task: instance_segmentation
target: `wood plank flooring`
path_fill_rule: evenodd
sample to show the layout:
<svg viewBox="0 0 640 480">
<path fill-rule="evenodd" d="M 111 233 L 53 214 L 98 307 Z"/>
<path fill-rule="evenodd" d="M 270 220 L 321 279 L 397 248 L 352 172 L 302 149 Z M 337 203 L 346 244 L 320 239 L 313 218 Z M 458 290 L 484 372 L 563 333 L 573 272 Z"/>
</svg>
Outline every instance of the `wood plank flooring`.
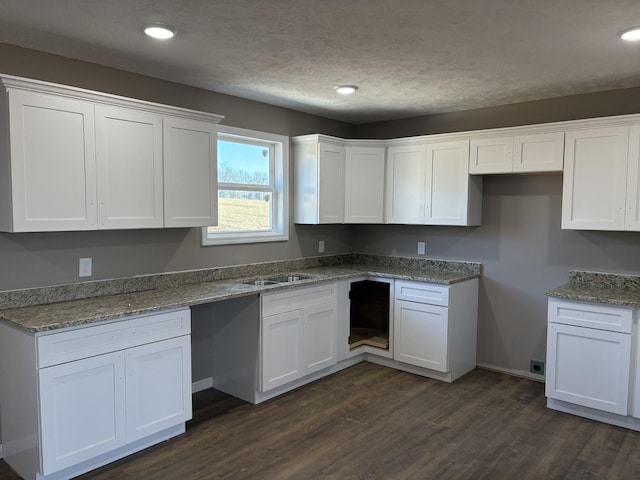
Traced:
<svg viewBox="0 0 640 480">
<path fill-rule="evenodd" d="M 253 406 L 211 390 L 194 396 L 194 419 L 188 425 L 186 434 L 81 477 L 100 480 L 173 479 L 460 479 L 640 479 L 640 433 L 553 411 L 545 408 L 544 384 L 478 369 L 450 385 L 368 363 L 362 363 L 261 405 Z M 0 460 L 0 480 L 17 480 L 4 461 Z"/>
</svg>

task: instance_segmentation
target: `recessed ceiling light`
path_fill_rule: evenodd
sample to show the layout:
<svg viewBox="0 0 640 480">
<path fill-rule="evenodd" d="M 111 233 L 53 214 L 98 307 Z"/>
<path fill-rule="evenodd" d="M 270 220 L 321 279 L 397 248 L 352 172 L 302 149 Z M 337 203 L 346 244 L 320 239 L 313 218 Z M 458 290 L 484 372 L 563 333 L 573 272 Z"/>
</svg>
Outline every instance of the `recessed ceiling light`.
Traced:
<svg viewBox="0 0 640 480">
<path fill-rule="evenodd" d="M 632 41 L 639 41 L 640 39 L 640 26 L 636 26 L 634 27 L 628 28 L 618 33 L 618 34 L 623 40 Z"/>
<path fill-rule="evenodd" d="M 151 24 L 145 26 L 144 29 L 145 34 L 153 38 L 160 39 L 168 39 L 172 38 L 175 34 L 175 29 L 171 26 L 159 24 Z"/>
<path fill-rule="evenodd" d="M 345 95 L 353 94 L 358 88 L 357 86 L 349 85 L 342 85 L 337 87 L 336 88 L 336 92 L 340 94 Z"/>
</svg>

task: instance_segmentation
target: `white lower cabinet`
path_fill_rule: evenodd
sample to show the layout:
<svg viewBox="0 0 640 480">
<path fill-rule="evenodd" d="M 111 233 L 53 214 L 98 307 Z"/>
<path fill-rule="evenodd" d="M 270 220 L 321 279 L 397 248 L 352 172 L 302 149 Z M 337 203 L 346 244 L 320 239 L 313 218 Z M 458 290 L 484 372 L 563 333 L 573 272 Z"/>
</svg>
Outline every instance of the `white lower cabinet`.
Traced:
<svg viewBox="0 0 640 480">
<path fill-rule="evenodd" d="M 428 369 L 434 375 L 427 375 L 447 381 L 452 381 L 476 367 L 477 302 L 478 280 L 473 279 L 449 285 L 441 285 L 401 280 L 395 281 L 394 324 L 394 360 L 400 363 Z"/>
<path fill-rule="evenodd" d="M 545 393 L 548 399 L 548 407 L 640 430 L 640 424 L 633 425 L 634 421 L 628 416 L 633 413 L 630 402 L 638 402 L 633 392 L 634 378 L 639 373 L 632 366 L 632 359 L 638 350 L 631 345 L 637 340 L 637 311 L 630 307 L 550 298 L 548 305 L 548 319 Z"/>
<path fill-rule="evenodd" d="M 631 343 L 629 334 L 551 323 L 548 328 L 548 338 L 547 347 L 548 351 L 546 385 L 546 395 L 552 398 L 626 416 L 628 408 Z"/>
<path fill-rule="evenodd" d="M 148 436 L 191 419 L 192 407 L 191 354 L 190 336 L 182 336 L 126 350 L 126 383 L 127 441 L 131 442 Z"/>
<path fill-rule="evenodd" d="M 126 444 L 125 361 L 123 352 L 116 352 L 41 369 L 39 373 L 42 460 L 42 474 L 46 475 L 74 465 L 122 446 Z"/>
<path fill-rule="evenodd" d="M 262 315 L 260 339 L 261 349 L 261 391 L 265 392 L 299 379 L 305 376 L 336 364 L 337 310 L 336 284 L 328 284 L 323 286 L 295 288 L 284 292 L 263 295 L 261 299 Z"/>
<path fill-rule="evenodd" d="M 303 316 L 302 354 L 303 370 L 303 374 L 307 374 L 315 372 L 336 364 L 337 313 L 337 303 L 332 303 L 313 306 L 304 309 Z"/>
<path fill-rule="evenodd" d="M 4 382 L 10 377 L 13 390 L 0 392 L 4 458 L 22 478 L 39 480 L 69 478 L 91 470 L 183 432 L 185 422 L 192 417 L 190 311 L 186 309 L 155 314 L 34 335 L 0 323 L 0 379 Z M 9 363 L 11 368 L 1 368 Z"/>
<path fill-rule="evenodd" d="M 402 300 L 396 300 L 395 309 L 395 358 L 400 361 L 421 367 L 432 369 L 443 373 L 448 371 L 448 308 L 439 306 L 418 303 Z"/>
<path fill-rule="evenodd" d="M 294 311 L 263 317 L 262 324 L 262 390 L 265 391 L 283 385 L 300 377 L 302 369 L 301 355 L 300 351 L 302 344 L 302 310 L 294 310 Z"/>
<path fill-rule="evenodd" d="M 183 422 L 191 418 L 190 336 L 182 336 L 125 350 L 44 368 L 39 371 L 41 434 L 43 471 L 45 475 L 72 466 Z"/>
</svg>

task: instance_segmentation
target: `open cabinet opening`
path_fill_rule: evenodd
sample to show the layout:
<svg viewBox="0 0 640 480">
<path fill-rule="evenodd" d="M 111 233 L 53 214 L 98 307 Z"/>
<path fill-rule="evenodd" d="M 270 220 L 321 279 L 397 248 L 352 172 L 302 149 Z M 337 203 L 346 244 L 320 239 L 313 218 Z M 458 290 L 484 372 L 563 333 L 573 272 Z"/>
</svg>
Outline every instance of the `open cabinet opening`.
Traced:
<svg viewBox="0 0 640 480">
<path fill-rule="evenodd" d="M 389 318 L 390 296 L 390 283 L 367 280 L 351 283 L 349 298 L 350 298 L 350 324 L 349 345 L 350 351 L 362 346 L 369 346 L 389 351 Z"/>
</svg>

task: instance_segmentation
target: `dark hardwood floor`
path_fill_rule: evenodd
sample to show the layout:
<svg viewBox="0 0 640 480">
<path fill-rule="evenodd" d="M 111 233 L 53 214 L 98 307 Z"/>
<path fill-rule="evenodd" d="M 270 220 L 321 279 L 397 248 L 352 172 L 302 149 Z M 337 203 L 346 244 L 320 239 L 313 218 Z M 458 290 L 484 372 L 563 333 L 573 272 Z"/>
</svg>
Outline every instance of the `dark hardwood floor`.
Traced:
<svg viewBox="0 0 640 480">
<path fill-rule="evenodd" d="M 158 479 L 387 479 L 640 479 L 640 433 L 553 411 L 545 408 L 544 384 L 478 369 L 450 385 L 368 363 L 363 363 L 255 407 L 211 390 L 194 396 L 194 419 L 188 425 L 186 434 L 80 477 L 101 480 Z M 12 480 L 19 478 L 0 460 L 0 480 Z"/>
</svg>

